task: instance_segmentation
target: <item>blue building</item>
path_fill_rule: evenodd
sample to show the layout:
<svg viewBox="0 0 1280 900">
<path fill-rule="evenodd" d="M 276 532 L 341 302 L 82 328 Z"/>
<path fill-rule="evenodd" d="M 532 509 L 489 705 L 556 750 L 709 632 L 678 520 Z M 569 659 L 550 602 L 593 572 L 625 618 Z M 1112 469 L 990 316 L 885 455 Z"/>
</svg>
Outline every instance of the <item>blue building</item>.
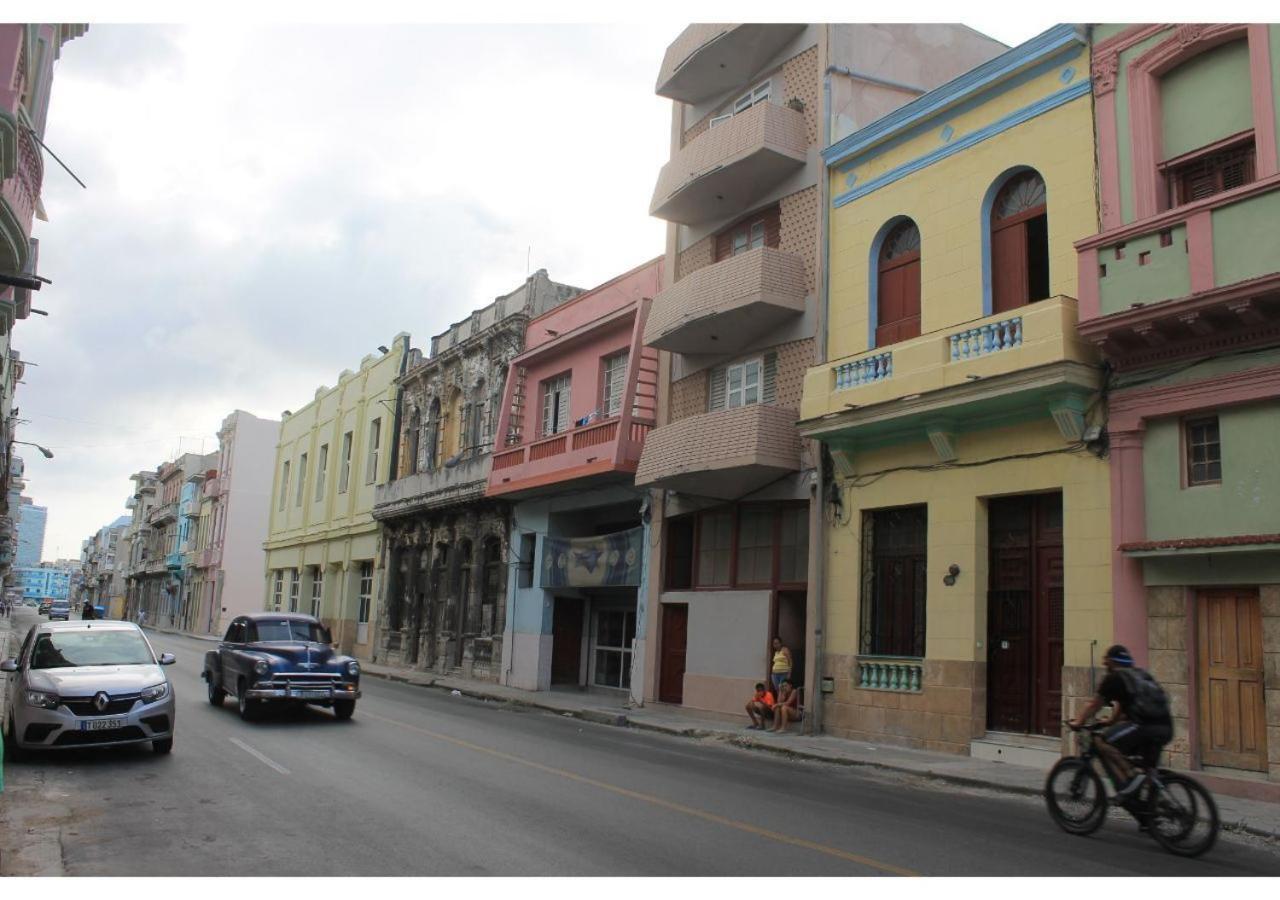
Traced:
<svg viewBox="0 0 1280 900">
<path fill-rule="evenodd" d="M 20 501 L 17 525 L 18 542 L 15 560 L 15 567 L 38 567 L 42 559 L 47 517 L 47 508 L 33 504 L 30 498 L 22 497 Z"/>
<path fill-rule="evenodd" d="M 20 588 L 24 599 L 69 599 L 71 575 L 71 571 L 50 566 L 24 566 L 14 568 L 15 580 Z"/>
</svg>

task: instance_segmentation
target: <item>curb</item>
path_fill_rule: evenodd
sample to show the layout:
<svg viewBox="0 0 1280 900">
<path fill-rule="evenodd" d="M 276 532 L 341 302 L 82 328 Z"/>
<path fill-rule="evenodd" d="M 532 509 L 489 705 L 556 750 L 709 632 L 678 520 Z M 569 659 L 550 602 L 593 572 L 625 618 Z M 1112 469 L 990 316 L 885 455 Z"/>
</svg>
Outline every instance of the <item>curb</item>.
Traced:
<svg viewBox="0 0 1280 900">
<path fill-rule="evenodd" d="M 856 768 L 860 767 L 929 779 L 942 783 L 1021 796 L 1038 798 L 1044 795 L 1042 789 L 990 781 L 957 774 L 915 769 L 884 762 L 825 756 L 809 751 L 754 742 L 746 738 L 692 726 L 684 727 L 632 720 L 627 715 L 599 710 L 568 710 L 532 700 L 503 697 L 472 689 L 454 688 L 434 680 L 423 682 L 400 675 L 363 670 L 362 674 L 390 681 L 451 692 L 457 689 L 461 696 L 543 710 L 564 716 L 615 727 L 629 728 L 696 740 L 705 739 L 717 740 L 742 749 L 775 754 L 784 757 Z M 1222 831 L 1247 834 L 1280 843 L 1280 832 L 1251 825 L 1246 821 L 1229 822 L 1223 819 L 1220 824 Z"/>
</svg>

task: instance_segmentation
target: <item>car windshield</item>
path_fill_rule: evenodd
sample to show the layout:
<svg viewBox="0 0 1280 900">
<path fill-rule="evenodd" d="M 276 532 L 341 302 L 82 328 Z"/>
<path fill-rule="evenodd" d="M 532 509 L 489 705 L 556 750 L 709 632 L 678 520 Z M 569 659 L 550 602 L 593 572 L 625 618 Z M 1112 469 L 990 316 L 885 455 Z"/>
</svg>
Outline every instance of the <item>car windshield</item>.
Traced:
<svg viewBox="0 0 1280 900">
<path fill-rule="evenodd" d="M 138 632 L 126 630 L 87 630 L 39 634 L 32 655 L 31 669 L 44 669 L 82 666 L 137 665 L 154 664 L 155 660 L 146 642 Z"/>
<path fill-rule="evenodd" d="M 297 641 L 321 643 L 329 643 L 329 633 L 321 624 L 301 620 L 260 620 L 256 622 L 257 638 L 258 642 L 288 642 Z"/>
</svg>

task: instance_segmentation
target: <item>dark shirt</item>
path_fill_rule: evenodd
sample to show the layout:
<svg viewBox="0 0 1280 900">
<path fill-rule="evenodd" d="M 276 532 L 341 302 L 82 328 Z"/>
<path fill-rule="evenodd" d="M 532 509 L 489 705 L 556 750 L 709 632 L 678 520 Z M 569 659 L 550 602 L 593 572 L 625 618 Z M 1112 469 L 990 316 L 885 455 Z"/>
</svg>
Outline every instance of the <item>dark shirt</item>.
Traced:
<svg viewBox="0 0 1280 900">
<path fill-rule="evenodd" d="M 1098 694 L 1107 702 L 1118 706 L 1126 717 L 1134 721 L 1139 721 L 1137 716 L 1133 715 L 1131 711 L 1132 700 L 1128 683 L 1119 670 L 1108 673 L 1098 687 Z M 1170 716 L 1164 716 L 1157 720 L 1140 722 L 1142 724 L 1171 726 L 1172 722 Z"/>
</svg>

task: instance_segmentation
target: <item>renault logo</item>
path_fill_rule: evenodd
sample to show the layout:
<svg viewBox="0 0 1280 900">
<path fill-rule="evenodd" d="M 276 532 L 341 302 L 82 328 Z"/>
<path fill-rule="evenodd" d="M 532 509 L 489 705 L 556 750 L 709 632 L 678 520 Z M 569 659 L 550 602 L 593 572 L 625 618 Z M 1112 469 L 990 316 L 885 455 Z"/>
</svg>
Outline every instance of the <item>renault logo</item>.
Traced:
<svg viewBox="0 0 1280 900">
<path fill-rule="evenodd" d="M 99 692 L 94 696 L 93 704 L 97 711 L 100 713 L 104 712 L 111 700 L 106 692 Z"/>
</svg>

